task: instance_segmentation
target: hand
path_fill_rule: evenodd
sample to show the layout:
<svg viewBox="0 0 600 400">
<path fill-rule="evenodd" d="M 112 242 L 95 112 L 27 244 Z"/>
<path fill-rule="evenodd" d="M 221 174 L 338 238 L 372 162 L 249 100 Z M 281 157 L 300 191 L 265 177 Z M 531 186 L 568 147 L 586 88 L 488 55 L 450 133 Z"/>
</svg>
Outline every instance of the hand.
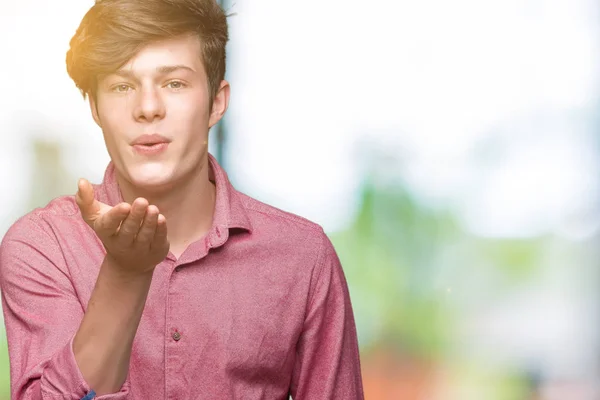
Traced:
<svg viewBox="0 0 600 400">
<path fill-rule="evenodd" d="M 161 214 L 156 206 L 148 204 L 147 199 L 137 198 L 131 206 L 127 203 L 121 203 L 113 207 L 95 200 L 93 186 L 86 179 L 81 179 L 78 183 L 78 191 L 76 195 L 76 201 L 84 220 L 95 232 L 102 242 L 107 252 L 107 256 L 111 257 L 112 261 L 121 268 L 123 273 L 142 274 L 152 271 L 168 254 L 170 245 L 167 236 L 166 218 Z"/>
</svg>

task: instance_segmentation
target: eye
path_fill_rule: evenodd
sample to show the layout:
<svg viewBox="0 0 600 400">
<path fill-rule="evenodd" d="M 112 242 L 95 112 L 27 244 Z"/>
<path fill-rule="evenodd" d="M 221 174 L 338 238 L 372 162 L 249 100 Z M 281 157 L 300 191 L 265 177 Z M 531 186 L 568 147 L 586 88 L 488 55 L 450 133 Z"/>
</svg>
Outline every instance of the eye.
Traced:
<svg viewBox="0 0 600 400">
<path fill-rule="evenodd" d="M 127 93 L 130 89 L 131 91 L 132 87 L 126 84 L 121 84 L 114 86 L 112 89 L 112 91 L 119 93 Z"/>
<path fill-rule="evenodd" d="M 182 89 L 183 88 L 187 86 L 182 82 L 180 81 L 172 81 L 167 84 L 167 86 L 170 88 L 176 90 Z"/>
</svg>

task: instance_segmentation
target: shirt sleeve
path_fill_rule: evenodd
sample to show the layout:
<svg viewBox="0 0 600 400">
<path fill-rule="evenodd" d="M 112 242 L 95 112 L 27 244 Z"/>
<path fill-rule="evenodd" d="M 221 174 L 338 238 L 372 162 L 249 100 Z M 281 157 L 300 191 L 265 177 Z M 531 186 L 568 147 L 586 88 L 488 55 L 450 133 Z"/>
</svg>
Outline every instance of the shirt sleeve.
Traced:
<svg viewBox="0 0 600 400">
<path fill-rule="evenodd" d="M 293 400 L 316 400 L 321 399 L 360 400 L 364 399 L 356 328 L 347 283 L 338 256 L 330 240 L 323 231 L 323 240 L 317 264 L 313 272 L 306 315 L 303 330 L 298 342 L 296 360 L 290 390 Z"/>
<path fill-rule="evenodd" d="M 31 213 L 16 222 L 9 230 L 0 245 L 0 285 L 5 326 L 7 334 L 11 381 L 11 398 L 17 400 L 80 400 L 94 395 L 78 368 L 72 349 L 72 343 L 84 314 L 84 310 L 76 295 L 60 248 L 50 229 L 42 219 Z M 127 381 L 119 393 L 92 398 L 110 400 L 125 400 L 130 398 Z"/>
</svg>

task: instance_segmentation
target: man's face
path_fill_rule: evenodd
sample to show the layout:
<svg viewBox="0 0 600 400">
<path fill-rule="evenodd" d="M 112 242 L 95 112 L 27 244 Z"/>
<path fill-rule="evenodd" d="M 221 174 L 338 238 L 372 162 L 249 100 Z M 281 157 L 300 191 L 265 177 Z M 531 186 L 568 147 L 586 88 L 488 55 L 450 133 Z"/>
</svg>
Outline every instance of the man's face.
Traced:
<svg viewBox="0 0 600 400">
<path fill-rule="evenodd" d="M 118 71 L 99 80 L 96 100 L 90 99 L 90 105 L 95 120 L 102 129 L 108 151 L 119 176 L 133 186 L 150 190 L 166 189 L 178 182 L 190 178 L 207 159 L 207 142 L 209 129 L 220 120 L 228 105 L 229 89 L 227 82 L 222 81 L 211 111 L 208 82 L 201 58 L 199 38 L 190 35 L 150 44 L 145 47 Z"/>
</svg>

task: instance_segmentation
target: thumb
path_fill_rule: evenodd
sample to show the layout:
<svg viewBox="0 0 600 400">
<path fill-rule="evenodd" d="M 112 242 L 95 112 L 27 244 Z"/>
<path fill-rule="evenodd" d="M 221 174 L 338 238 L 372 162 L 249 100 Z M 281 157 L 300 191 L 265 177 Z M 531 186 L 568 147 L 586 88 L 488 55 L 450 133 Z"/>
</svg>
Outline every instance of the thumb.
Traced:
<svg viewBox="0 0 600 400">
<path fill-rule="evenodd" d="M 92 186 L 88 180 L 82 178 L 78 182 L 78 191 L 76 195 L 76 202 L 80 209 L 83 218 L 87 221 L 96 217 L 99 212 L 99 206 L 97 202 L 94 197 L 94 191 Z"/>
</svg>

